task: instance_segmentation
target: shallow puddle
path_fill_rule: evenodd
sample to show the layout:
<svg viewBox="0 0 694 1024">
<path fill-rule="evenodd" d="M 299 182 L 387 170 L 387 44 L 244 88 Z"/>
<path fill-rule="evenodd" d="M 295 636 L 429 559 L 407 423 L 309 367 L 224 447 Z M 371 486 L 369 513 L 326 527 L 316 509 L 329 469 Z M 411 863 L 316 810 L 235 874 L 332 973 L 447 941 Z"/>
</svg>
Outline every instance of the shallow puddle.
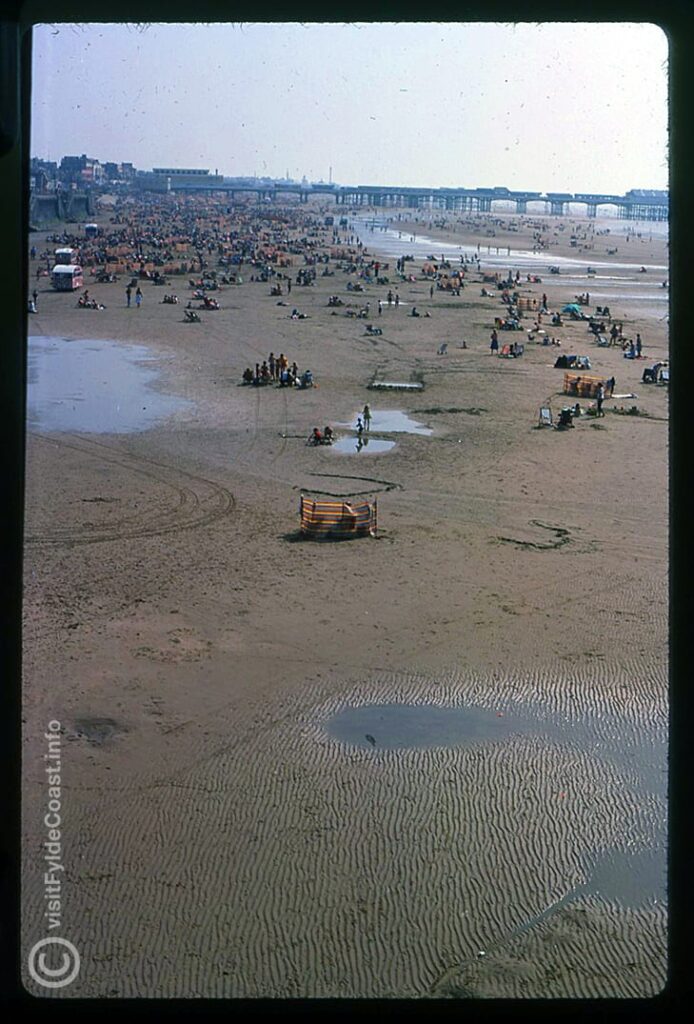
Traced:
<svg viewBox="0 0 694 1024">
<path fill-rule="evenodd" d="M 434 431 L 415 420 L 400 410 L 386 410 L 372 409 L 369 431 L 383 433 L 404 432 L 430 436 Z M 351 424 L 339 424 L 343 426 L 355 426 L 358 417 L 363 419 L 363 414 L 357 411 Z"/>
<path fill-rule="evenodd" d="M 631 853 L 614 849 L 604 851 L 592 858 L 587 855 L 583 857 L 586 881 L 574 887 L 558 900 L 524 922 L 503 938 L 505 943 L 531 930 L 577 899 L 587 896 L 595 896 L 622 909 L 629 908 L 636 909 L 667 902 L 667 867 L 664 841 L 656 846 Z"/>
<path fill-rule="evenodd" d="M 501 741 L 517 736 L 542 734 L 553 740 L 584 741 L 581 745 L 590 746 L 591 730 L 582 724 L 538 719 L 529 714 L 474 707 L 451 707 L 389 703 L 343 708 L 326 723 L 325 729 L 333 739 L 349 745 L 375 751 L 459 746 Z M 638 907 L 667 900 L 666 837 L 658 832 L 651 848 L 631 851 L 612 849 L 584 853 L 581 857 L 584 880 L 552 904 L 514 930 L 513 936 L 533 927 L 565 905 L 582 896 L 593 895 L 622 907 Z M 646 793 L 659 789 L 652 772 L 647 770 L 646 778 L 639 780 Z M 636 768 L 629 749 L 620 752 L 633 773 Z"/>
<path fill-rule="evenodd" d="M 29 337 L 28 344 L 27 416 L 29 429 L 94 433 L 125 433 L 145 430 L 171 414 L 193 407 L 191 402 L 156 390 L 151 385 L 159 378 L 159 372 L 152 366 L 158 362 L 144 346 L 122 344 L 105 340 L 68 340 L 55 337 Z"/>
<path fill-rule="evenodd" d="M 334 442 L 332 446 L 333 450 L 343 453 L 350 453 L 348 454 L 361 453 L 372 454 L 385 452 L 394 447 L 395 442 L 381 439 L 371 438 L 364 435 L 360 439 L 355 435 L 341 438 Z"/>
<path fill-rule="evenodd" d="M 86 739 L 90 744 L 99 746 L 112 740 L 116 736 L 128 730 L 111 718 L 83 718 L 75 720 L 73 737 Z"/>
<path fill-rule="evenodd" d="M 645 849 L 631 853 L 625 851 L 609 850 L 598 856 L 592 866 L 585 866 L 588 879 L 582 889 L 587 892 L 624 907 L 636 908 L 657 900 L 664 902 L 667 896 L 667 866 L 664 845 L 657 848 Z"/>
<path fill-rule="evenodd" d="M 327 730 L 335 739 L 360 747 L 385 749 L 439 747 L 449 747 L 489 740 L 500 740 L 517 733 L 537 732 L 540 724 L 522 716 L 476 707 L 444 707 L 429 705 L 390 704 L 371 704 L 341 710 L 327 723 Z"/>
</svg>

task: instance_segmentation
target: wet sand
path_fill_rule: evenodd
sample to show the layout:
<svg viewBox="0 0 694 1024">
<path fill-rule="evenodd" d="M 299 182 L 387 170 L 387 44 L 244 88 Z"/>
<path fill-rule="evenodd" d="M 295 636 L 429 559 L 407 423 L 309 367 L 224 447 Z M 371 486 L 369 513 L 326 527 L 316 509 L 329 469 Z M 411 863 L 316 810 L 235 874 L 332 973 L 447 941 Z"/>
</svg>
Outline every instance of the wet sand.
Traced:
<svg viewBox="0 0 694 1024">
<path fill-rule="evenodd" d="M 469 997 L 649 996 L 666 978 L 665 803 L 667 720 L 667 388 L 641 385 L 642 367 L 667 356 L 666 306 L 646 299 L 607 299 L 628 337 L 641 332 L 646 360 L 625 360 L 620 348 L 597 349 L 581 321 L 548 331 L 562 340 L 561 350 L 526 342 L 521 360 L 490 355 L 489 334 L 503 307 L 470 269 L 461 297 L 429 292 L 428 280 L 399 283 L 400 297 L 432 317 L 408 318 L 410 307 L 375 309 L 387 285 L 351 297 L 340 271 L 277 301 L 266 282 L 226 287 L 200 325 L 182 323 L 187 276 L 173 286 L 183 303 L 162 306 L 160 288 L 145 284 L 142 309 L 126 309 L 122 282 L 87 287 L 108 308 L 91 312 L 40 284 L 39 315 L 29 317 L 31 335 L 145 345 L 159 374 L 153 388 L 191 403 L 147 430 L 115 434 L 31 428 L 28 439 L 25 587 L 25 944 L 43 936 L 44 732 L 51 718 L 62 723 L 65 865 L 62 933 L 80 949 L 83 969 L 61 996 Z M 617 377 L 616 393 L 638 397 L 605 401 L 605 418 L 582 417 L 570 431 L 536 429 L 539 405 L 562 408 L 562 370 L 553 367 L 558 351 L 590 354 L 594 372 Z M 378 497 L 379 537 L 343 543 L 297 542 L 300 493 Z M 349 423 L 367 400 L 374 413 L 373 437 L 397 442 L 389 451 L 347 454 L 304 445 L 313 425 Z M 307 391 L 239 386 L 240 374 L 272 350 L 312 370 L 319 387 Z M 521 295 L 548 296 L 552 310 L 595 286 L 541 272 L 541 284 L 528 284 L 522 271 Z M 382 336 L 365 337 L 364 322 L 333 314 L 326 301 L 334 293 L 359 305 L 368 299 Z M 377 413 L 404 412 L 432 434 L 376 431 Z M 665 239 L 618 250 L 634 247 L 635 263 L 667 264 Z M 368 391 L 373 380 L 423 380 L 422 393 Z M 351 742 L 334 731 L 349 708 L 366 715 Z M 646 286 L 622 266 L 608 294 Z M 481 239 L 447 229 L 439 237 L 457 245 Z M 512 232 L 519 248 L 531 248 L 532 236 Z M 392 704 L 415 708 L 393 720 Z M 289 320 L 294 304 L 311 319 Z M 613 258 L 592 250 L 585 261 Z"/>
</svg>

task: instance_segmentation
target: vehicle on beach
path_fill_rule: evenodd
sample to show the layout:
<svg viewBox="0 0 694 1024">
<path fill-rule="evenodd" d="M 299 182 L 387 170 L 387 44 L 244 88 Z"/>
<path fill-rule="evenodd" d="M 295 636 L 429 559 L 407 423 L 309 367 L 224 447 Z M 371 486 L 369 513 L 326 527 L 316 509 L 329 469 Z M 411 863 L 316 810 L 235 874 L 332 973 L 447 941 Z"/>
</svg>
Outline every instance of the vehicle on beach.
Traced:
<svg viewBox="0 0 694 1024">
<path fill-rule="evenodd" d="M 76 249 L 69 247 L 55 249 L 54 256 L 56 265 L 60 265 L 77 264 L 78 260 L 78 252 Z"/>
<path fill-rule="evenodd" d="M 51 284 L 54 289 L 60 291 L 73 291 L 83 287 L 83 272 L 81 267 L 76 265 L 65 265 L 61 264 L 54 267 L 51 273 Z"/>
</svg>

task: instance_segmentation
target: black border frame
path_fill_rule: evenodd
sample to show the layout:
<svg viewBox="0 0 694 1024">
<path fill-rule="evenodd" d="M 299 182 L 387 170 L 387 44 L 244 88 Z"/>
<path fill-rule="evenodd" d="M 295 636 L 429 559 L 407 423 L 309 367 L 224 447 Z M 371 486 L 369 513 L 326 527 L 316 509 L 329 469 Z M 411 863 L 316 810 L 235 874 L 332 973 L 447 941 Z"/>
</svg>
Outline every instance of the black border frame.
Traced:
<svg viewBox="0 0 694 1024">
<path fill-rule="evenodd" d="M 0 223 L 15 259 L 3 261 L 0 295 L 4 331 L 0 349 L 0 408 L 3 414 L 0 454 L 0 668 L 1 689 L 0 748 L 5 764 L 4 784 L 0 788 L 1 811 L 0 842 L 0 996 L 9 1007 L 70 1016 L 113 1010 L 120 1015 L 140 1008 L 164 1015 L 177 1013 L 306 1014 L 358 1014 L 400 1015 L 405 1012 L 459 1015 L 463 1008 L 457 1000 L 156 1000 L 38 999 L 25 991 L 20 980 L 21 608 L 25 431 L 26 340 L 29 146 L 31 79 L 31 27 L 37 23 L 196 22 L 364 22 L 368 21 L 505 22 L 648 22 L 662 27 L 670 42 L 670 323 L 672 378 L 670 389 L 670 627 L 670 851 L 669 981 L 662 993 L 648 1000 L 483 1000 L 465 1004 L 472 1016 L 495 1016 L 649 1018 L 686 1008 L 694 989 L 694 967 L 687 952 L 694 947 L 689 812 L 694 805 L 689 751 L 692 702 L 689 680 L 692 652 L 688 611 L 690 524 L 694 521 L 686 387 L 694 378 L 689 330 L 694 314 L 686 299 L 691 270 L 687 244 L 694 244 L 692 217 L 694 190 L 689 173 L 694 105 L 694 6 L 687 0 L 667 0 L 657 5 L 641 0 L 535 0 L 524 8 L 508 0 L 490 0 L 484 5 L 443 0 L 427 16 L 410 1 L 398 4 L 353 2 L 339 11 L 311 1 L 297 6 L 269 0 L 257 11 L 223 0 L 123 0 L 110 11 L 72 8 L 69 17 L 50 0 L 4 0 L 0 21 Z"/>
</svg>

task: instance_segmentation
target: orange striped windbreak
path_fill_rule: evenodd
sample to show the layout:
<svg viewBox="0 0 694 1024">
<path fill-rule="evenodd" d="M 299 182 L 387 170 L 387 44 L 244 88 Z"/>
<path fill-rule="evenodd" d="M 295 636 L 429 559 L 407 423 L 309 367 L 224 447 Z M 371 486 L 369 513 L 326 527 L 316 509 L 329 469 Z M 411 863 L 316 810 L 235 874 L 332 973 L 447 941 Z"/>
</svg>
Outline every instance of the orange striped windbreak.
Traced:
<svg viewBox="0 0 694 1024">
<path fill-rule="evenodd" d="M 301 532 L 315 536 L 346 537 L 375 535 L 377 526 L 377 503 L 365 501 L 356 502 L 344 501 L 314 500 L 301 495 Z"/>
</svg>

